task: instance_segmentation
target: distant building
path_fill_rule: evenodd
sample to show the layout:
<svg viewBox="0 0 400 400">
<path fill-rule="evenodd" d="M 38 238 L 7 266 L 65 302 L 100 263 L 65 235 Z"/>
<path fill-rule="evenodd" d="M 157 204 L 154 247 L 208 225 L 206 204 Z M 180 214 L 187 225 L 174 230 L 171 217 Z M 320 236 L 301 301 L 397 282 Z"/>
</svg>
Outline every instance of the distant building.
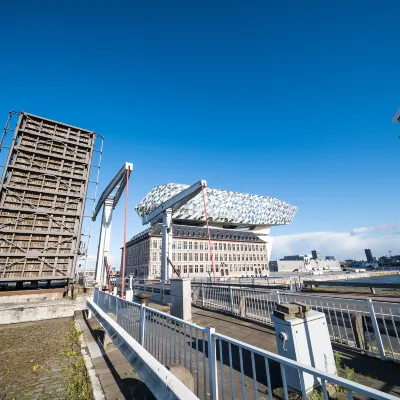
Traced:
<svg viewBox="0 0 400 400">
<path fill-rule="evenodd" d="M 366 258 L 368 262 L 373 262 L 374 260 L 374 258 L 372 254 L 371 249 L 365 249 Z"/>
<path fill-rule="evenodd" d="M 315 260 L 323 260 L 323 258 L 322 251 L 318 250 L 312 250 L 312 258 Z"/>
<path fill-rule="evenodd" d="M 292 272 L 296 270 L 301 271 L 329 270 L 333 270 L 337 271 L 341 270 L 340 263 L 336 261 L 334 256 L 331 256 L 324 258 L 321 251 L 313 250 L 311 255 L 299 255 L 285 256 L 281 259 L 276 261 L 269 261 L 269 268 L 271 272 L 278 271 Z"/>
</svg>

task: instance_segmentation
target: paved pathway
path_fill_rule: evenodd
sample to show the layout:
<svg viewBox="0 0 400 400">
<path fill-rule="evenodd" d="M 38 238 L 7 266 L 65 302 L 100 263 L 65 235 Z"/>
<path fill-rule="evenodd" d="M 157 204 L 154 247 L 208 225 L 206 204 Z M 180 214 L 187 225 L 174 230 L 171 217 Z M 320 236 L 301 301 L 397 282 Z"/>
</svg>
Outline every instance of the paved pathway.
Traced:
<svg viewBox="0 0 400 400">
<path fill-rule="evenodd" d="M 140 379 L 136 372 L 118 349 L 112 342 L 104 342 L 104 332 L 101 328 L 96 319 L 94 318 L 87 320 L 79 320 L 79 326 L 84 332 L 84 338 L 95 369 L 101 385 L 106 400 L 153 400 L 154 397 Z"/>
<path fill-rule="evenodd" d="M 37 322 L 8 325 L 0 327 L 0 400 L 39 399 L 66 399 L 66 393 L 64 389 L 65 379 L 62 372 L 67 363 L 66 358 L 61 356 L 65 339 L 73 319 L 64 318 Z"/>
</svg>

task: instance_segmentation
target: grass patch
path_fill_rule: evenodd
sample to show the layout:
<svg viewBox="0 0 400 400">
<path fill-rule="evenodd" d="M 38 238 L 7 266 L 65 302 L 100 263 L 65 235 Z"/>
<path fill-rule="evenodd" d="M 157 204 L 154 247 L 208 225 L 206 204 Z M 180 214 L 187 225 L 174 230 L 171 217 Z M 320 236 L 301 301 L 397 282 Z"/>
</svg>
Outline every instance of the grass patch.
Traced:
<svg viewBox="0 0 400 400">
<path fill-rule="evenodd" d="M 68 400 L 93 400 L 92 390 L 89 377 L 86 368 L 85 363 L 80 351 L 80 347 L 79 338 L 84 331 L 77 331 L 74 323 L 72 322 L 68 333 L 65 339 L 62 356 L 67 359 L 67 365 L 63 372 L 66 378 L 65 389 L 68 395 Z"/>
<path fill-rule="evenodd" d="M 347 366 L 343 367 L 341 356 L 338 352 L 334 352 L 335 362 L 338 376 L 340 376 L 353 382 L 357 382 L 354 369 Z M 336 391 L 340 393 L 347 393 L 347 389 L 346 388 L 339 385 L 336 385 Z M 340 372 L 344 369 L 344 373 Z"/>
</svg>

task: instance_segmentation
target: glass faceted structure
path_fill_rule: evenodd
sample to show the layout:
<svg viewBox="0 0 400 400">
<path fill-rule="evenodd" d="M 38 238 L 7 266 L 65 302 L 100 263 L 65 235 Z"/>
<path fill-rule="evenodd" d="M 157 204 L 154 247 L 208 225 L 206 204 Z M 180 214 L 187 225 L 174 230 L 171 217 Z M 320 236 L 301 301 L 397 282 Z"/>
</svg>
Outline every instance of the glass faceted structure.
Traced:
<svg viewBox="0 0 400 400">
<path fill-rule="evenodd" d="M 275 198 L 266 196 L 254 195 L 243 193 L 216 189 L 206 188 L 206 199 L 208 218 L 210 222 L 218 223 L 223 225 L 238 226 L 277 225 L 289 224 L 295 216 L 298 208 L 295 206 Z M 183 184 L 170 183 L 154 187 L 139 204 L 134 208 L 140 217 L 144 217 L 173 196 L 174 196 L 190 186 Z M 197 221 L 205 221 L 205 217 L 203 197 L 201 192 L 175 212 L 172 217 L 174 220 Z"/>
</svg>

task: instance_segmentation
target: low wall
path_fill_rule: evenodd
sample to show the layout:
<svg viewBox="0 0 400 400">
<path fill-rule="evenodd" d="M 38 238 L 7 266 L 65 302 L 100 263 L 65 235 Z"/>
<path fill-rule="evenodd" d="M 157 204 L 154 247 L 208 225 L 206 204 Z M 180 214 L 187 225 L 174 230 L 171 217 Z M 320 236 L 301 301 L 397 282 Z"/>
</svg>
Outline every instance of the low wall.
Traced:
<svg viewBox="0 0 400 400">
<path fill-rule="evenodd" d="M 399 275 L 400 271 L 378 271 L 374 272 L 361 272 L 359 273 L 351 272 L 347 274 L 340 274 L 330 275 L 326 274 L 322 275 L 301 277 L 302 281 L 306 280 L 308 281 L 312 280 L 319 281 L 317 280 L 325 281 L 346 280 L 366 278 L 373 277 L 382 276 L 386 276 Z"/>
<path fill-rule="evenodd" d="M 49 293 L 25 293 L 17 294 L 14 292 L 6 292 L 0 293 L 0 305 L 13 304 L 20 304 L 35 303 L 48 301 L 63 300 L 63 292 L 55 292 L 53 291 Z"/>
<path fill-rule="evenodd" d="M 16 323 L 37 321 L 56 318 L 71 317 L 73 316 L 75 311 L 87 309 L 86 298 L 82 296 L 74 300 L 67 299 L 42 302 L 29 302 L 14 304 L 5 304 L 0 307 L 0 325 L 3 325 Z"/>
</svg>

